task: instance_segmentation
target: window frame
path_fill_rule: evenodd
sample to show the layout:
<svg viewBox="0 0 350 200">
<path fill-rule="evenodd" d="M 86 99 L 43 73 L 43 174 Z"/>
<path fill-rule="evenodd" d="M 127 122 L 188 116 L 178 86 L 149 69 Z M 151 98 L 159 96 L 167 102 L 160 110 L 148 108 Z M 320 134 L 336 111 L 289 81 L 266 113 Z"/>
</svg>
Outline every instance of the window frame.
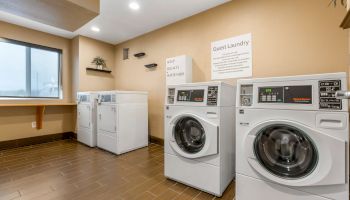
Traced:
<svg viewBox="0 0 350 200">
<path fill-rule="evenodd" d="M 27 96 L 0 96 L 0 100 L 16 99 L 20 100 L 31 99 L 41 100 L 39 99 L 48 100 L 58 100 L 63 99 L 62 75 L 62 57 L 63 51 L 62 49 L 54 48 L 36 44 L 6 38 L 0 37 L 0 42 L 3 42 L 11 44 L 20 45 L 26 47 L 26 88 Z M 56 97 L 40 97 L 32 96 L 30 95 L 31 89 L 31 78 L 27 78 L 32 76 L 31 75 L 31 50 L 32 48 L 49 51 L 53 52 L 58 53 L 58 96 Z M 28 94 L 29 91 L 29 96 Z"/>
</svg>

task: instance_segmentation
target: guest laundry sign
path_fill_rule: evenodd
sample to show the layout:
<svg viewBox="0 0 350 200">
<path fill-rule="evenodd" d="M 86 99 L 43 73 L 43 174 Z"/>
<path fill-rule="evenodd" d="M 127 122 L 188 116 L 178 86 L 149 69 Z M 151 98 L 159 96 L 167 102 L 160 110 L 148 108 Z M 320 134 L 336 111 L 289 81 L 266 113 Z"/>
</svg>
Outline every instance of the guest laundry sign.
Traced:
<svg viewBox="0 0 350 200">
<path fill-rule="evenodd" d="M 223 79 L 244 77 L 248 77 L 252 76 L 252 38 L 251 33 L 223 40 L 212 42 L 211 47 L 211 76 L 212 80 L 219 79 Z"/>
<path fill-rule="evenodd" d="M 192 59 L 191 57 L 186 55 L 181 55 L 183 56 L 179 56 L 171 58 L 166 59 L 166 84 L 169 85 L 187 83 L 191 83 L 192 81 Z"/>
</svg>

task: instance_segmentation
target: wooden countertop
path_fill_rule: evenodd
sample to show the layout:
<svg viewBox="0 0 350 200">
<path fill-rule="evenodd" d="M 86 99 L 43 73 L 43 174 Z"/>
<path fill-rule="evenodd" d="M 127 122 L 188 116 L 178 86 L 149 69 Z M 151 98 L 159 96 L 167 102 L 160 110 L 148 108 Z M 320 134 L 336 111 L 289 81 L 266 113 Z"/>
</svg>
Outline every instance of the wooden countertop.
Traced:
<svg viewBox="0 0 350 200">
<path fill-rule="evenodd" d="M 75 106 L 78 104 L 74 103 L 26 103 L 17 103 L 13 104 L 0 104 L 0 107 L 35 107 L 36 109 L 36 127 L 38 130 L 42 129 L 43 124 L 43 120 L 45 109 L 48 106 Z"/>
<path fill-rule="evenodd" d="M 29 107 L 46 106 L 75 106 L 78 104 L 74 103 L 46 103 L 40 104 L 42 103 L 26 104 L 17 103 L 15 104 L 0 104 L 0 107 Z"/>
</svg>

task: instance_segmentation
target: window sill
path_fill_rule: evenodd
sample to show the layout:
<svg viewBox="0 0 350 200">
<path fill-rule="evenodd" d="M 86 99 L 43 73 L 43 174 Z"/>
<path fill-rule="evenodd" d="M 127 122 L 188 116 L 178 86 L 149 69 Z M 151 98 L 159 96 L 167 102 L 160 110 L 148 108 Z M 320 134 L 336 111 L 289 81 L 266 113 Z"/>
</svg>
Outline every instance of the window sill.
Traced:
<svg viewBox="0 0 350 200">
<path fill-rule="evenodd" d="M 10 103 L 12 104 L 0 104 L 0 107 L 28 107 L 45 106 L 75 106 L 78 104 L 74 103 L 44 103 L 40 104 L 42 103 L 36 103 L 16 104 Z"/>
<path fill-rule="evenodd" d="M 44 100 L 47 101 L 45 100 L 50 101 L 55 101 L 64 100 L 61 98 L 43 98 L 45 97 L 41 98 L 24 98 L 8 97 L 0 97 L 0 102 L 3 101 L 9 100 L 22 101 L 30 100 L 31 101 L 39 100 L 40 101 Z"/>
</svg>

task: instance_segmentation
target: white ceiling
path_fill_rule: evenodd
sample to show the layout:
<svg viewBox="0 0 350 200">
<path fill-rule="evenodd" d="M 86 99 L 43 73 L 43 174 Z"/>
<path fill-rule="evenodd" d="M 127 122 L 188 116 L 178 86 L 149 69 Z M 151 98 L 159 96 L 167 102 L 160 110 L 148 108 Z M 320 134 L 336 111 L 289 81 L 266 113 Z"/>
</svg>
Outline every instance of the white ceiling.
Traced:
<svg viewBox="0 0 350 200">
<path fill-rule="evenodd" d="M 86 24 L 75 32 L 70 32 L 24 18 L 0 11 L 0 20 L 26 27 L 57 35 L 68 38 L 72 38 L 77 35 L 81 35 L 114 44 L 117 44 L 165 26 L 180 20 L 204 11 L 229 1 L 231 0 L 101 0 L 100 11 L 100 15 Z M 140 3 L 140 9 L 136 11 L 129 9 L 129 3 L 134 1 Z M 100 28 L 101 31 L 97 33 L 90 30 L 92 26 L 96 26 Z"/>
</svg>

